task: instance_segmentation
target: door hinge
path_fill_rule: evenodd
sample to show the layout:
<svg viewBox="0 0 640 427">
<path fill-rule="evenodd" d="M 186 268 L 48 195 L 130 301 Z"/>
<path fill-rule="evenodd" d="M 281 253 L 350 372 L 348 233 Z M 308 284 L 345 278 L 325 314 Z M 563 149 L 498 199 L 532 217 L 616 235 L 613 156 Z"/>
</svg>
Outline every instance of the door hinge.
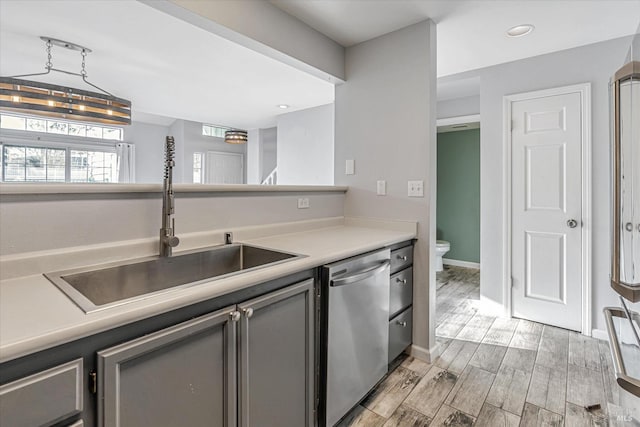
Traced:
<svg viewBox="0 0 640 427">
<path fill-rule="evenodd" d="M 89 390 L 91 394 L 97 394 L 97 374 L 95 370 L 93 370 L 89 372 Z"/>
</svg>

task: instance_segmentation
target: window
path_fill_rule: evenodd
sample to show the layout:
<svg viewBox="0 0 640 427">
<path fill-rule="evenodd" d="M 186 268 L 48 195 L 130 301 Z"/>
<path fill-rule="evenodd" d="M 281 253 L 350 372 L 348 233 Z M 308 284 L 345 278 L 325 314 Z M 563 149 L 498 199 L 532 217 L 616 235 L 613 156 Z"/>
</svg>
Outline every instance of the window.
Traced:
<svg viewBox="0 0 640 427">
<path fill-rule="evenodd" d="M 222 138 L 226 137 L 225 136 L 225 132 L 230 128 L 204 124 L 202 126 L 202 135 L 207 136 Z"/>
<path fill-rule="evenodd" d="M 87 151 L 71 150 L 70 155 L 70 182 L 94 182 L 109 183 L 117 182 L 118 178 L 117 171 L 117 157 L 115 152 Z"/>
<path fill-rule="evenodd" d="M 0 116 L 0 128 L 13 130 L 33 132 L 39 132 L 60 135 L 66 135 L 107 140 L 122 141 L 124 134 L 123 128 L 119 127 L 106 127 L 97 125 L 59 120 L 43 119 L 43 118 L 1 113 Z"/>
<path fill-rule="evenodd" d="M 65 182 L 65 149 L 60 149 L 33 147 L 4 145 L 3 150 L 3 169 L 4 175 L 3 180 L 9 182 Z"/>
<path fill-rule="evenodd" d="M 203 157 L 203 153 L 197 152 L 193 154 L 193 183 L 203 183 L 203 167 L 202 161 Z"/>
<path fill-rule="evenodd" d="M 117 156 L 114 150 L 103 150 L 29 146 L 2 144 L 2 180 L 8 182 L 69 182 L 102 183 L 117 182 Z"/>
</svg>

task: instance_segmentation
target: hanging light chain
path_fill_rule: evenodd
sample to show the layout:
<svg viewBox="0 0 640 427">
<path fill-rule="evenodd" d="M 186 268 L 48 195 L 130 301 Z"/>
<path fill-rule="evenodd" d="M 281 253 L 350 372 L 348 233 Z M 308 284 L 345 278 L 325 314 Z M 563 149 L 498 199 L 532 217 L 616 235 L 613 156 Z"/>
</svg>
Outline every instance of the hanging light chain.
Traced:
<svg viewBox="0 0 640 427">
<path fill-rule="evenodd" d="M 81 71 L 81 76 L 85 78 L 88 76 L 86 69 L 86 65 L 85 62 L 87 54 L 86 50 L 82 48 L 81 53 L 82 58 Z"/>
<path fill-rule="evenodd" d="M 45 69 L 49 70 L 53 67 L 52 60 L 52 54 L 51 52 L 52 48 L 52 44 L 51 40 L 47 40 L 46 45 L 47 57 L 47 61 L 45 65 Z"/>
</svg>

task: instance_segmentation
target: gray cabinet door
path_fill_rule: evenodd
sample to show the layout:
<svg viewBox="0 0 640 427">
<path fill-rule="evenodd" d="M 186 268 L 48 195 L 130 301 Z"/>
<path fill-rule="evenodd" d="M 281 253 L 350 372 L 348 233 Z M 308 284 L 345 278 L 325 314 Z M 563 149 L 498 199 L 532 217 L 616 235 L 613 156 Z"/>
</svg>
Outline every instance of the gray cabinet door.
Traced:
<svg viewBox="0 0 640 427">
<path fill-rule="evenodd" d="M 213 313 L 197 318 L 103 351 L 98 353 L 98 425 L 112 427 L 143 426 L 166 427 L 185 426 L 236 426 L 236 334 L 234 317 L 238 316 L 234 306 Z"/>
<path fill-rule="evenodd" d="M 240 322 L 239 344 L 239 424 L 244 427 L 301 427 L 314 425 L 314 304 L 313 279 L 305 281 L 239 305 L 239 310 L 242 315 Z"/>
<path fill-rule="evenodd" d="M 81 412 L 83 408 L 83 361 L 81 358 L 29 376 L 4 385 L 0 387 L 0 426 L 23 427 L 50 425 Z"/>
</svg>

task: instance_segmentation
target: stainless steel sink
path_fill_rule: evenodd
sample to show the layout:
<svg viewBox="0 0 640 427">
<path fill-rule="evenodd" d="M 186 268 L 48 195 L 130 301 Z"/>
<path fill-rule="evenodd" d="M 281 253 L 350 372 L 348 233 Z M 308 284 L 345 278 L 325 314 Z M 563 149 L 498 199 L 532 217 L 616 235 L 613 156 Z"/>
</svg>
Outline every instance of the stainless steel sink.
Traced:
<svg viewBox="0 0 640 427">
<path fill-rule="evenodd" d="M 244 272 L 273 265 L 302 257 L 301 255 L 241 244 L 232 244 L 177 255 L 170 257 L 153 257 L 103 265 L 97 267 L 69 270 L 43 274 L 63 291 L 75 303 L 87 313 L 149 297 L 155 295 Z"/>
</svg>

